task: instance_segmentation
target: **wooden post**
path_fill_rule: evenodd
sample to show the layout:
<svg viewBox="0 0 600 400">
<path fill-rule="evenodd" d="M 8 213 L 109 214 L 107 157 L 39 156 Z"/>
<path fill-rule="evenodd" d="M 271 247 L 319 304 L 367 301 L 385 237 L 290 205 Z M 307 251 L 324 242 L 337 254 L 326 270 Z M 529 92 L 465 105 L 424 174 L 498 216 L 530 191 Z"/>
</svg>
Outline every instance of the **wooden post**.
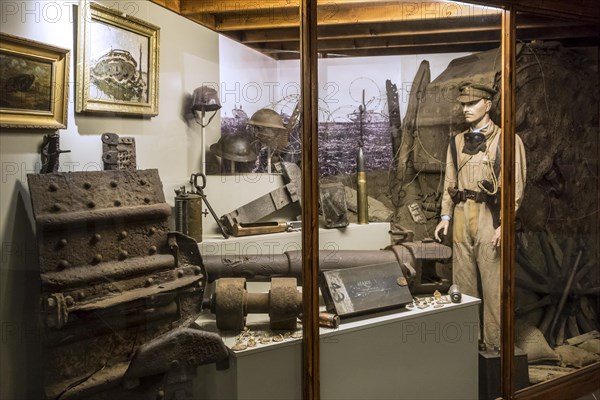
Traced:
<svg viewBox="0 0 600 400">
<path fill-rule="evenodd" d="M 317 59 L 317 0 L 302 0 L 300 14 L 301 67 L 302 135 L 302 211 L 301 216 L 303 225 L 302 231 L 303 317 L 303 399 L 308 400 L 318 400 L 320 396 L 320 387 L 319 326 L 318 257 L 319 244 L 318 201 L 318 92 Z"/>
<path fill-rule="evenodd" d="M 515 20 L 516 14 L 513 7 L 509 6 L 502 12 L 502 83 L 501 87 L 502 105 L 502 129 L 501 198 L 501 274 L 502 278 L 501 295 L 501 345 L 502 399 L 513 399 L 514 387 L 514 354 L 515 336 L 514 321 L 515 265 L 516 250 L 515 235 L 515 162 L 516 88 L 516 25 Z"/>
</svg>

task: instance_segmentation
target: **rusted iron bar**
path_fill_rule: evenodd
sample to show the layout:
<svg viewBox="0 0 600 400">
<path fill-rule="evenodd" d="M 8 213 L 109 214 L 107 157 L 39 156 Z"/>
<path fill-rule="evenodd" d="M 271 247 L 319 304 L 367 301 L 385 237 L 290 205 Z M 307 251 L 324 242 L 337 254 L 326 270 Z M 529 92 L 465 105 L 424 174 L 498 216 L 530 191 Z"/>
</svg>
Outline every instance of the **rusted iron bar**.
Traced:
<svg viewBox="0 0 600 400">
<path fill-rule="evenodd" d="M 59 271 L 45 273 L 41 275 L 42 284 L 52 287 L 73 287 L 86 285 L 91 282 L 95 282 L 101 280 L 114 280 L 128 278 L 126 277 L 147 273 L 151 273 L 157 270 L 175 268 L 175 260 L 173 256 L 169 254 L 158 254 L 156 255 L 136 258 L 120 261 L 111 261 L 102 263 L 91 268 L 87 265 L 80 266 Z"/>
</svg>

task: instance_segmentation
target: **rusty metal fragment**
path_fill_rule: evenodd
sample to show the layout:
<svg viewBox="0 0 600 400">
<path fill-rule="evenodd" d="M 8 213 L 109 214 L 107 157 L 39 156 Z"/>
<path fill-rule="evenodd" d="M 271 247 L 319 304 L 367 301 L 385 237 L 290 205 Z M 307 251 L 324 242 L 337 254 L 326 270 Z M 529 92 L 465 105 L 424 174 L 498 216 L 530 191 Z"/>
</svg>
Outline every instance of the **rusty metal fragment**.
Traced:
<svg viewBox="0 0 600 400">
<path fill-rule="evenodd" d="M 41 156 L 42 164 L 40 172 L 41 174 L 49 173 L 58 172 L 59 166 L 59 157 L 61 153 L 67 153 L 71 150 L 60 150 L 60 136 L 56 133 L 44 135 L 41 151 Z"/>
<path fill-rule="evenodd" d="M 344 185 L 340 182 L 335 182 L 333 183 L 323 183 L 319 185 L 320 197 L 320 203 L 326 228 L 345 228 L 349 223 L 347 213 L 348 208 L 346 202 Z"/>
<path fill-rule="evenodd" d="M 136 160 L 135 138 L 131 137 L 121 137 L 114 133 L 105 133 L 102 135 L 103 151 L 102 158 L 105 170 L 119 170 L 123 169 L 128 170 L 135 171 L 137 167 Z"/>
<path fill-rule="evenodd" d="M 191 370 L 176 374 L 181 378 L 133 385 L 123 377 L 125 371 L 134 367 L 130 365 L 134 352 L 144 343 L 157 349 L 174 329 L 190 325 L 199 315 L 206 279 L 206 275 L 196 241 L 184 235 L 168 232 L 170 208 L 165 200 L 157 170 L 114 170 L 115 171 L 56 173 L 28 176 L 34 216 L 37 227 L 41 283 L 40 297 L 43 326 L 45 398 L 53 398 L 156 398 L 159 392 L 167 393 L 190 379 Z M 220 339 L 189 333 L 183 330 L 176 339 L 188 343 L 199 343 L 210 346 L 197 349 L 192 355 L 186 353 L 188 363 L 202 364 L 223 356 Z M 173 353 L 189 350 L 189 346 L 178 346 Z M 161 370 L 173 377 L 173 371 L 166 367 Z"/>
<path fill-rule="evenodd" d="M 301 173 L 299 167 L 295 164 L 287 162 L 282 162 L 275 165 L 276 169 L 284 176 L 285 185 L 270 192 L 250 202 L 245 205 L 222 216 L 220 220 L 228 234 L 233 234 L 233 226 L 237 223 L 251 223 L 256 222 L 268 216 L 285 207 L 295 207 L 296 214 L 300 214 Z"/>
</svg>

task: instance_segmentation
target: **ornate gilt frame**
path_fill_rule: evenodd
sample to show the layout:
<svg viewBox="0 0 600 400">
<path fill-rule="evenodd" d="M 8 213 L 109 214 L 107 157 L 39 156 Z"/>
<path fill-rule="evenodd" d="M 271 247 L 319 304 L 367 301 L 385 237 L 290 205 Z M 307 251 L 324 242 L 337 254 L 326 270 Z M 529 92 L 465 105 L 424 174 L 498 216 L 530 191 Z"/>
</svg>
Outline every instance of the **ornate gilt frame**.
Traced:
<svg viewBox="0 0 600 400">
<path fill-rule="evenodd" d="M 160 28 L 147 22 L 126 14 L 120 11 L 105 7 L 88 0 L 80 0 L 78 18 L 77 63 L 76 70 L 77 74 L 76 97 L 76 112 L 89 112 L 127 114 L 131 115 L 152 116 L 158 115 L 159 71 L 159 52 Z M 147 101 L 142 100 L 136 101 L 111 98 L 99 98 L 90 91 L 92 66 L 91 51 L 92 40 L 96 40 L 92 34 L 92 25 L 95 21 L 100 23 L 127 31 L 148 39 L 147 54 L 147 65 L 148 69 L 146 81 Z M 141 61 L 139 69 L 141 74 Z M 114 43 L 117 47 L 120 43 Z"/>
<path fill-rule="evenodd" d="M 67 112 L 69 68 L 70 52 L 66 49 L 4 33 L 0 33 L 0 52 L 16 59 L 20 58 L 32 62 L 46 64 L 50 63 L 50 82 L 48 92 L 40 94 L 49 96 L 49 110 L 19 108 L 8 107 L 0 103 L 0 128 L 22 128 L 63 129 L 67 127 Z M 31 83 L 33 87 L 37 77 L 33 77 Z M 3 87 L 4 95 L 5 97 L 7 88 Z M 3 80 L 5 87 L 7 82 Z"/>
</svg>

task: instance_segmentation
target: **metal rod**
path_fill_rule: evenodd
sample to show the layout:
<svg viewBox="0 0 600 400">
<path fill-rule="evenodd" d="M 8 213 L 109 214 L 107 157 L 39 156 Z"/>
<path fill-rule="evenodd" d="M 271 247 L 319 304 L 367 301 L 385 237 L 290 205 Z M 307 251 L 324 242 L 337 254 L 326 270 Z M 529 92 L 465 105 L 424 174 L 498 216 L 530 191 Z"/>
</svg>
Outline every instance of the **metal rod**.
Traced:
<svg viewBox="0 0 600 400">
<path fill-rule="evenodd" d="M 503 399 L 509 399 L 513 397 L 515 387 L 514 382 L 515 373 L 514 362 L 514 337 L 515 333 L 514 318 L 515 268 L 516 249 L 515 236 L 515 152 L 516 102 L 516 16 L 514 6 L 508 6 L 502 13 L 502 36 L 501 47 L 502 55 L 501 100 L 502 129 L 501 198 L 501 274 L 502 278 L 501 293 L 501 391 Z"/>
<path fill-rule="evenodd" d="M 201 114 L 201 152 L 202 158 L 201 165 L 201 170 L 202 174 L 206 175 L 206 150 L 205 146 L 206 140 L 206 130 L 205 111 L 203 107 Z"/>
<path fill-rule="evenodd" d="M 302 231 L 303 317 L 303 399 L 308 400 L 319 400 L 320 394 L 319 315 L 318 270 L 319 263 L 318 254 L 319 247 L 318 220 L 318 104 L 317 35 L 317 0 L 305 0 L 300 3 L 301 84 L 302 118 L 302 214 L 303 227 Z"/>
</svg>

